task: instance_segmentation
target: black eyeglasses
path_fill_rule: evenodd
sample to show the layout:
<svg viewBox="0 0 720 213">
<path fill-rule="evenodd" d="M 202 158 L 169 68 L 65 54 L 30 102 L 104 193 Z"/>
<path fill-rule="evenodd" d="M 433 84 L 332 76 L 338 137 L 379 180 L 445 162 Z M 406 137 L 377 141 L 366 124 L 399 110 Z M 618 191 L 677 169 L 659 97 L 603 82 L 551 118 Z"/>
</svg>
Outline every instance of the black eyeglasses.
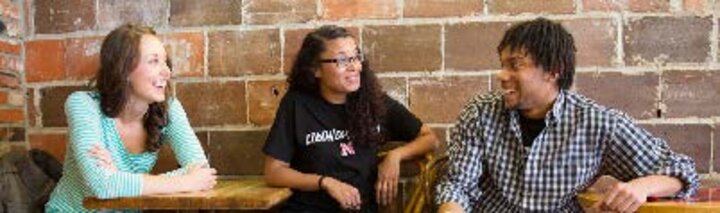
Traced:
<svg viewBox="0 0 720 213">
<path fill-rule="evenodd" d="M 323 59 L 319 60 L 319 62 L 324 63 L 335 63 L 338 69 L 343 69 L 347 68 L 350 64 L 356 62 L 360 62 L 360 63 L 364 61 L 364 57 L 362 53 L 358 53 L 357 55 L 353 56 L 340 56 L 336 58 L 332 59 Z"/>
</svg>

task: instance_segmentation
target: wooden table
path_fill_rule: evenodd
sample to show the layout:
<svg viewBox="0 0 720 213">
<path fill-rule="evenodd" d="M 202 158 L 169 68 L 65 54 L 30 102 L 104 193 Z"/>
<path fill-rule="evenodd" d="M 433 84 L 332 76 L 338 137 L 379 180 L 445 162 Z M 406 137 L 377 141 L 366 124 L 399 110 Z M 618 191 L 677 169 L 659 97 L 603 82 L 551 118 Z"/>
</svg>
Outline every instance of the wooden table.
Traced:
<svg viewBox="0 0 720 213">
<path fill-rule="evenodd" d="M 181 193 L 134 197 L 130 197 L 111 199 L 86 198 L 83 203 L 84 207 L 90 209 L 172 209 L 176 210 L 199 209 L 229 209 L 252 210 L 265 210 L 270 209 L 286 200 L 291 194 L 291 190 L 287 188 L 276 188 L 267 186 L 262 180 L 256 179 L 230 179 L 226 180 L 219 180 L 217 185 L 212 190 L 201 192 Z"/>
<path fill-rule="evenodd" d="M 637 212 L 640 213 L 674 213 L 678 212 L 687 213 L 716 213 L 720 212 L 720 187 L 705 187 L 699 189 L 698 193 L 689 199 L 685 200 L 659 199 L 651 199 L 640 207 Z M 593 192 L 586 192 L 578 195 L 578 199 L 583 207 L 589 207 L 602 199 L 602 194 Z"/>
</svg>

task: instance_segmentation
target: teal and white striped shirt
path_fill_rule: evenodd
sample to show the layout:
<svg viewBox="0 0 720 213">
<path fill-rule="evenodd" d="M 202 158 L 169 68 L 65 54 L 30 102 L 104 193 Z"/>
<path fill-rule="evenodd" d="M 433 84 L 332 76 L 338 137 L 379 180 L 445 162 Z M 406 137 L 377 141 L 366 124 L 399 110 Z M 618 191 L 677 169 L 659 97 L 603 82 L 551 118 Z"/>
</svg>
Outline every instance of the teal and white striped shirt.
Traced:
<svg viewBox="0 0 720 213">
<path fill-rule="evenodd" d="M 65 112 L 67 116 L 69 127 L 69 137 L 63 171 L 63 176 L 54 190 L 46 207 L 47 212 L 92 212 L 82 207 L 82 200 L 86 197 L 110 198 L 136 196 L 141 195 L 143 175 L 149 172 L 153 167 L 157 159 L 157 152 L 145 152 L 138 154 L 134 154 L 127 151 L 121 140 L 113 119 L 103 114 L 100 108 L 100 98 L 98 93 L 94 92 L 81 91 L 75 92 L 69 96 L 65 104 Z M 176 99 L 170 99 L 168 109 L 169 124 L 162 130 L 164 141 L 169 144 L 182 168 L 163 174 L 171 176 L 184 174 L 188 164 L 199 162 L 207 162 L 207 158 L 187 119 L 186 114 L 180 102 Z M 89 150 L 98 143 L 110 152 L 118 172 L 111 172 L 97 166 L 97 160 L 89 155 Z"/>
</svg>

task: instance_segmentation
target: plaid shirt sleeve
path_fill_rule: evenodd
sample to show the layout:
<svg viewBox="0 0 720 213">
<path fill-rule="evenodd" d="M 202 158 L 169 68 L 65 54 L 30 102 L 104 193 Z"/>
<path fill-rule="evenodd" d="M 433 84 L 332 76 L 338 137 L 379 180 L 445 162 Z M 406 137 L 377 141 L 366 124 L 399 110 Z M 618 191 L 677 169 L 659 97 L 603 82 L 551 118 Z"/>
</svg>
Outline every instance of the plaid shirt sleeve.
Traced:
<svg viewBox="0 0 720 213">
<path fill-rule="evenodd" d="M 606 154 L 606 168 L 604 168 L 609 174 L 623 181 L 628 181 L 640 177 L 651 175 L 662 175 L 678 178 L 683 184 L 683 188 L 674 196 L 677 198 L 686 198 L 694 194 L 699 186 L 699 179 L 695 169 L 694 162 L 691 158 L 685 155 L 672 152 L 664 140 L 653 136 L 650 133 L 634 124 L 629 117 L 621 113 L 618 113 L 617 119 L 613 126 Z"/>
<path fill-rule="evenodd" d="M 436 187 L 437 194 L 435 200 L 437 204 L 452 202 L 459 204 L 467 211 L 471 210 L 475 202 L 480 196 L 482 192 L 478 184 L 482 173 L 482 167 L 481 160 L 482 156 L 481 147 L 482 143 L 480 135 L 482 131 L 482 125 L 480 125 L 477 105 L 471 103 L 467 105 L 461 113 L 458 121 L 452 130 L 448 151 L 448 169 Z"/>
</svg>

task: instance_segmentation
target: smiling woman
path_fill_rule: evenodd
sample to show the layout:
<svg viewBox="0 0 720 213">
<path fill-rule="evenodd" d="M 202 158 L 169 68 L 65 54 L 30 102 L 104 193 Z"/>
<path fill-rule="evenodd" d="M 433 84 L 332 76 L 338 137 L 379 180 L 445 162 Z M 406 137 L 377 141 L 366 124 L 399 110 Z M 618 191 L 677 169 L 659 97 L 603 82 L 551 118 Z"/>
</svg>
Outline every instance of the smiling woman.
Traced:
<svg viewBox="0 0 720 213">
<path fill-rule="evenodd" d="M 114 30 L 105 38 L 101 50 L 101 66 L 96 75 L 94 82 L 94 91 L 82 91 L 71 94 L 65 104 L 65 112 L 68 118 L 69 132 L 69 140 L 64 165 L 64 175 L 53 192 L 46 208 L 47 212 L 83 212 L 82 200 L 86 197 L 111 198 L 165 193 L 206 190 L 212 188 L 216 182 L 215 170 L 207 167 L 207 159 L 188 121 L 182 106 L 178 100 L 169 96 L 168 83 L 171 73 L 166 52 L 161 41 L 156 37 L 153 28 L 132 25 L 124 25 Z M 157 161 L 157 152 L 164 143 L 168 142 L 183 168 L 160 175 L 147 175 Z"/>
<path fill-rule="evenodd" d="M 362 212 L 378 212 L 377 204 L 389 204 L 398 191 L 397 185 L 400 160 L 427 153 L 437 147 L 437 140 L 431 130 L 402 105 L 385 94 L 359 48 L 356 40 L 346 29 L 336 26 L 324 26 L 306 35 L 288 80 L 289 90 L 280 103 L 274 123 L 263 150 L 266 155 L 265 166 L 265 178 L 269 185 L 293 188 L 294 193 L 281 211 L 286 212 L 341 212 L 345 210 L 358 210 Z M 408 141 L 405 145 L 389 152 L 381 162 L 377 157 L 378 147 L 386 141 Z"/>
</svg>

